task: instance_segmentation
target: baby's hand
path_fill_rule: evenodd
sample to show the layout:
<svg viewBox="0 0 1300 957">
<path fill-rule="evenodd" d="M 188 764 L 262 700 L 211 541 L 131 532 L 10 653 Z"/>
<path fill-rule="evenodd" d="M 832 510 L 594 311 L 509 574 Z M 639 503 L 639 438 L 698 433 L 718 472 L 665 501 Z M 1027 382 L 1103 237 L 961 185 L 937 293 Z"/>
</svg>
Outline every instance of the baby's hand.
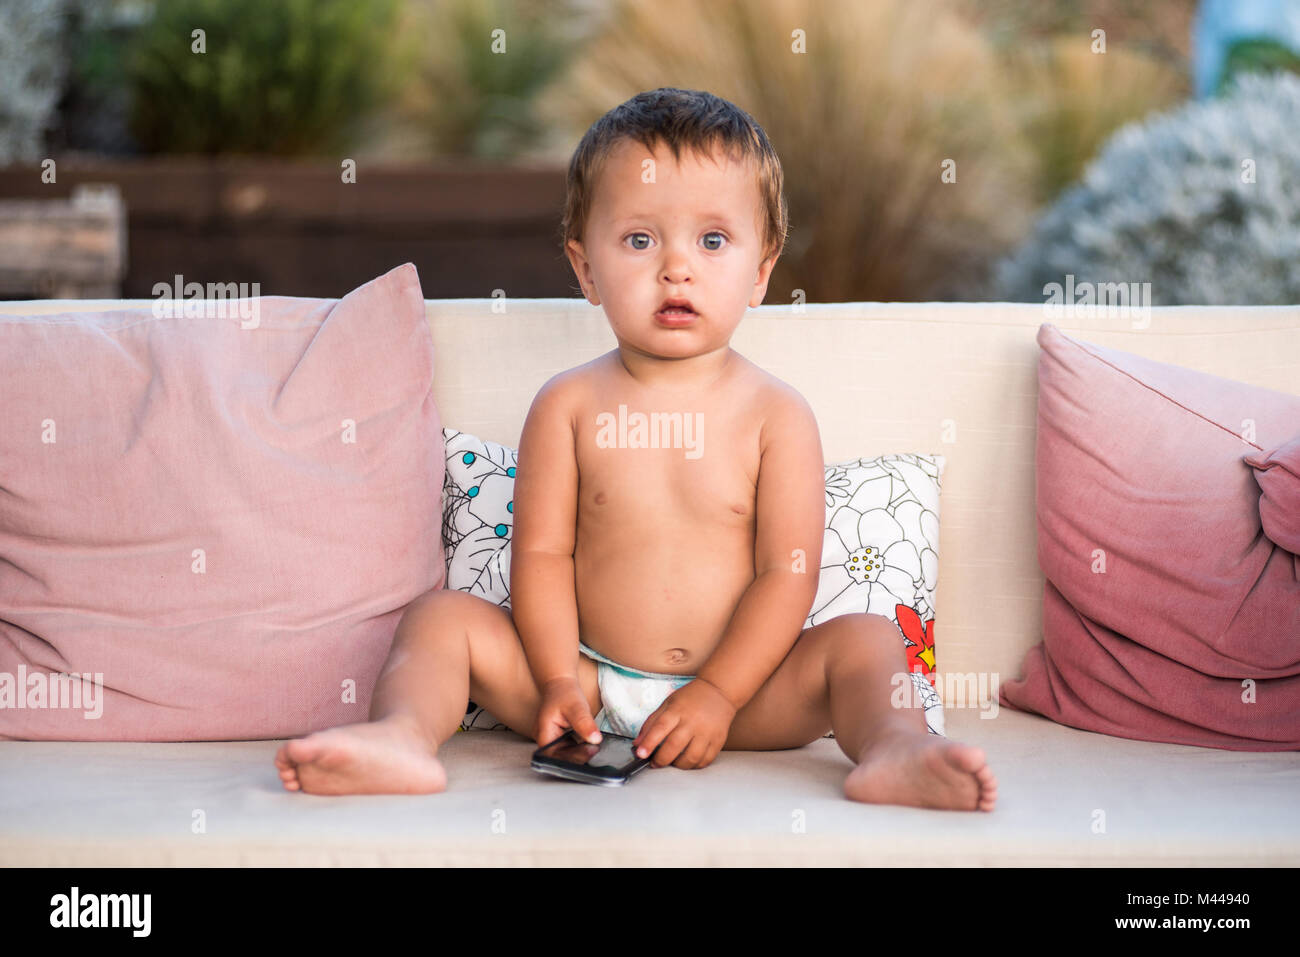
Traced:
<svg viewBox="0 0 1300 957">
<path fill-rule="evenodd" d="M 717 687 L 697 677 L 670 695 L 659 708 L 646 719 L 634 741 L 637 756 L 653 755 L 651 767 L 663 767 L 670 764 L 683 769 L 703 768 L 712 762 L 725 744 L 736 709 Z"/>
<path fill-rule="evenodd" d="M 576 677 L 563 677 L 550 680 L 541 690 L 541 700 L 535 730 L 535 737 L 538 744 L 544 746 L 559 738 L 571 727 L 580 738 L 593 744 L 601 740 L 600 732 L 592 716 L 588 702 Z"/>
</svg>

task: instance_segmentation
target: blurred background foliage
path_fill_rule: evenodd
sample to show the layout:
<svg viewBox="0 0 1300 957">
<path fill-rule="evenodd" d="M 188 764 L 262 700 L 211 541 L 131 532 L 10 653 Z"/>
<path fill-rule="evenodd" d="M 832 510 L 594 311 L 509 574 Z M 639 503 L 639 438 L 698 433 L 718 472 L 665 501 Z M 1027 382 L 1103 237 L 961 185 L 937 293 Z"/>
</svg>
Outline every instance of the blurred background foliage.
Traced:
<svg viewBox="0 0 1300 957">
<path fill-rule="evenodd" d="M 1275 40 L 1265 39 L 1244 39 L 1231 46 L 1226 55 L 1225 68 L 1216 85 L 1216 92 L 1222 94 L 1230 87 L 1235 77 L 1244 73 L 1265 73 L 1280 72 L 1300 74 L 1300 54 Z"/>
<path fill-rule="evenodd" d="M 1109 48 L 1104 56 L 1092 52 L 1090 42 L 1082 42 L 1078 36 L 1055 36 L 1022 49 L 1007 59 L 1011 88 L 1025 91 L 1013 106 L 1019 133 L 1034 156 L 1035 181 L 1034 202 L 1047 203 L 1081 175 L 1085 166 L 1115 129 L 1185 99 L 1190 84 L 1184 70 L 1154 55 L 1123 47 Z"/>
<path fill-rule="evenodd" d="M 1023 182 L 1034 174 L 1009 112 L 999 107 L 1004 84 L 1000 64 L 978 31 L 940 0 L 760 0 L 744 3 L 702 3 L 691 0 L 662 0 L 654 5 L 620 1 L 606 27 L 540 107 L 558 126 L 579 130 L 637 91 L 667 85 L 707 89 L 736 103 L 760 120 L 782 160 L 791 218 L 789 245 L 770 281 L 771 301 L 789 300 L 797 288 L 819 301 L 823 289 L 838 289 L 845 299 L 902 299 L 921 289 L 942 299 L 975 282 L 991 247 L 1004 247 L 1026 228 L 1030 208 Z M 956 163 L 957 184 L 945 184 L 939 179 L 945 159 Z M 807 54 L 791 52 L 795 29 L 806 31 Z"/>
<path fill-rule="evenodd" d="M 400 74 L 390 69 L 396 51 L 398 0 L 168 0 L 157 5 L 134 39 L 125 62 L 127 84 L 132 93 L 131 129 L 143 149 L 156 152 L 308 154 L 345 147 L 372 109 L 381 104 Z M 202 30 L 205 53 L 197 53 L 195 31 Z"/>
<path fill-rule="evenodd" d="M 16 0 L 0 15 L 0 164 L 32 160 L 43 154 L 43 136 L 57 105 L 67 69 L 67 58 L 60 52 L 61 32 L 60 14 L 63 0 Z"/>
<path fill-rule="evenodd" d="M 430 0 L 416 4 L 416 30 L 425 40 L 417 69 L 405 87 L 403 113 L 409 124 L 423 131 L 426 148 L 435 155 L 477 158 L 492 161 L 512 160 L 534 146 L 544 136 L 543 121 L 534 107 L 538 93 L 554 82 L 576 54 L 583 38 L 580 11 L 571 4 L 547 0 Z"/>
<path fill-rule="evenodd" d="M 839 0 L 219 0 L 0 0 L 0 162 L 34 161 L 51 149 L 116 156 L 250 153 L 337 161 L 340 154 L 390 162 L 515 163 L 562 169 L 582 133 L 599 115 L 638 91 L 664 85 L 709 89 L 748 110 L 766 129 L 784 162 L 792 227 L 789 245 L 771 281 L 773 303 L 802 288 L 811 301 L 986 298 L 1000 294 L 996 266 L 1025 242 L 1037 221 L 1080 180 L 1117 131 L 1176 109 L 1192 96 L 1198 21 L 1254 17 L 1223 33 L 1212 78 L 1196 77 L 1203 91 L 1223 93 L 1237 73 L 1300 71 L 1300 0 Z M 207 53 L 191 52 L 195 28 L 206 30 Z M 1250 23 L 1281 22 L 1273 34 L 1252 35 Z M 795 29 L 805 31 L 806 54 L 791 50 Z M 956 183 L 940 179 L 946 160 L 955 162 Z M 1096 29 L 1105 30 L 1105 53 L 1094 49 Z"/>
<path fill-rule="evenodd" d="M 1153 305 L 1268 303 L 1300 303 L 1300 160 L 1296 131 L 1300 129 L 1300 77 L 1284 70 L 1270 73 L 1252 69 L 1235 75 L 1220 99 L 1189 102 L 1170 112 L 1126 127 L 1111 139 L 1079 183 L 1071 186 L 1050 206 L 1017 252 L 1000 266 L 998 299 L 1041 301 L 1043 286 L 1073 274 L 1075 283 L 1147 282 Z"/>
</svg>

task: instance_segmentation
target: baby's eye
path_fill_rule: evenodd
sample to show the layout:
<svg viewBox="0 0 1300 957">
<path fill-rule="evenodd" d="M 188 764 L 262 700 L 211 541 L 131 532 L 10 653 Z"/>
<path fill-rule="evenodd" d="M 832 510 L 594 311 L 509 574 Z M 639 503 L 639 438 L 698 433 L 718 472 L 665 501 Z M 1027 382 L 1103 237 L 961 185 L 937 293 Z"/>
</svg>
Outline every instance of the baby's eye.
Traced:
<svg viewBox="0 0 1300 957">
<path fill-rule="evenodd" d="M 712 251 L 716 251 L 723 247 L 720 245 L 709 245 L 710 237 L 716 237 L 724 243 L 728 240 L 722 233 L 715 231 L 705 235 L 704 240 L 706 244 L 706 248 Z"/>
<path fill-rule="evenodd" d="M 626 239 L 633 240 L 633 249 L 642 250 L 648 248 L 648 241 L 650 238 L 647 233 L 639 232 L 629 235 Z M 647 245 L 637 245 L 636 243 L 639 238 L 647 240 Z"/>
</svg>

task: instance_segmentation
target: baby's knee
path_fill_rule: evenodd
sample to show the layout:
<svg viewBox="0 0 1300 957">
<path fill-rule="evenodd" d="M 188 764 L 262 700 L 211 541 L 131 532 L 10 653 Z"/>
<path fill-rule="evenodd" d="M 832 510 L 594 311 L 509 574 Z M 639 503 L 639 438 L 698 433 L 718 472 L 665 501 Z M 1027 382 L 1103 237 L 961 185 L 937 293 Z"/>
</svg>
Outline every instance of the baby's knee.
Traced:
<svg viewBox="0 0 1300 957">
<path fill-rule="evenodd" d="M 462 625 L 470 619 L 476 610 L 474 602 L 482 601 L 460 590 L 440 588 L 426 591 L 408 603 L 402 614 L 398 628 L 399 633 L 414 633 L 424 636 L 434 636 L 447 631 L 446 625 L 454 622 Z"/>
<path fill-rule="evenodd" d="M 892 619 L 878 614 L 865 613 L 853 616 L 859 619 L 859 627 L 863 629 L 869 634 L 902 639 L 902 633 L 897 625 Z"/>
<path fill-rule="evenodd" d="M 485 604 L 484 600 L 463 591 L 443 587 L 430 589 L 417 596 L 406 607 L 406 613 L 428 614 L 432 613 L 443 614 L 459 612 L 472 613 L 477 610 L 479 605 Z"/>
<path fill-rule="evenodd" d="M 866 613 L 851 613 L 840 616 L 825 623 L 824 644 L 827 655 L 838 658 L 845 655 L 883 651 L 892 654 L 895 650 L 894 641 L 901 647 L 902 635 L 895 623 L 890 619 L 878 614 Z"/>
<path fill-rule="evenodd" d="M 884 626 L 893 627 L 893 623 L 879 614 L 859 613 L 846 613 L 827 620 L 805 631 L 802 636 L 810 640 L 836 638 L 846 635 L 859 635 L 879 630 Z"/>
</svg>

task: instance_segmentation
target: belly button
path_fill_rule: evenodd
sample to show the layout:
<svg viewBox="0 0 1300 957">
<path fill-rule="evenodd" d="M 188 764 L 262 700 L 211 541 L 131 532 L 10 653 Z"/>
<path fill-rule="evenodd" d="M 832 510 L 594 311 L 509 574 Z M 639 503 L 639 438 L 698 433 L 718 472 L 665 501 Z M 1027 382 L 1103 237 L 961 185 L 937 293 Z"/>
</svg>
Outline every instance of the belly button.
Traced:
<svg viewBox="0 0 1300 957">
<path fill-rule="evenodd" d="M 689 653 L 686 649 L 680 648 L 671 648 L 666 653 L 666 657 L 670 664 L 680 664 L 685 662 L 689 657 Z"/>
<path fill-rule="evenodd" d="M 595 504 L 604 504 L 606 500 L 605 492 L 601 491 L 596 493 L 594 500 Z"/>
</svg>

